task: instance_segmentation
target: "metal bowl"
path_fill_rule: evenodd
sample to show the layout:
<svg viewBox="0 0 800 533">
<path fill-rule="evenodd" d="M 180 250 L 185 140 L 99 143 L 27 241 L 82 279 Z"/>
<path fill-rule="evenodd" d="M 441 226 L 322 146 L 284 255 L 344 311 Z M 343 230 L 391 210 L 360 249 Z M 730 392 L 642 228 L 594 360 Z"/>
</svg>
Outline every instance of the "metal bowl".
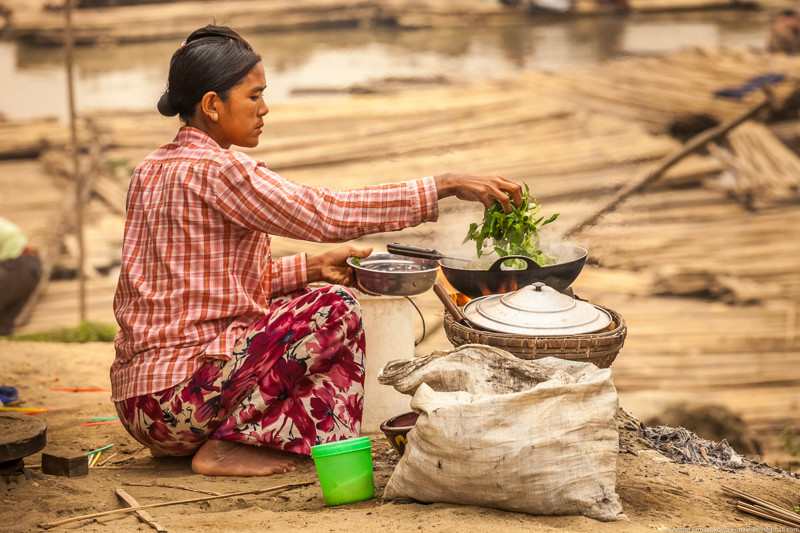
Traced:
<svg viewBox="0 0 800 533">
<path fill-rule="evenodd" d="M 431 288 L 436 280 L 438 263 L 436 260 L 413 258 L 387 253 L 377 253 L 358 260 L 360 264 L 356 264 L 354 257 L 348 258 L 347 262 L 355 271 L 358 288 L 368 293 L 391 296 L 411 296 L 423 293 Z"/>
</svg>

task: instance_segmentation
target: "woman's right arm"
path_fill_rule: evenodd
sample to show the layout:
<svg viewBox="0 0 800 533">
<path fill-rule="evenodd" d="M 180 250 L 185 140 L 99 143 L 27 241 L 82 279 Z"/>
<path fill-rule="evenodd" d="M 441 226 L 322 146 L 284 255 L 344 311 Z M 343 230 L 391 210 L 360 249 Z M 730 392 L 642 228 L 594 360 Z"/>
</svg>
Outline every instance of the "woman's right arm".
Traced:
<svg viewBox="0 0 800 533">
<path fill-rule="evenodd" d="M 312 187 L 292 182 L 267 169 L 265 165 L 242 154 L 230 154 L 231 163 L 221 168 L 215 181 L 217 209 L 232 221 L 247 228 L 277 236 L 310 241 L 331 243 L 348 241 L 364 235 L 398 230 L 438 219 L 438 194 L 434 178 L 430 177 L 412 181 L 377 185 L 346 190 L 337 190 L 327 187 Z"/>
<path fill-rule="evenodd" d="M 522 186 L 500 175 L 481 175 L 458 173 L 447 173 L 434 176 L 439 199 L 451 196 L 467 201 L 474 201 L 482 203 L 486 209 L 489 209 L 495 200 L 499 201 L 507 214 L 512 210 L 511 202 L 518 206 L 522 201 Z"/>
<path fill-rule="evenodd" d="M 501 203 L 506 211 L 511 211 L 511 202 L 518 204 L 522 201 L 522 186 L 499 175 L 480 175 L 464 173 L 448 173 L 406 182 L 382 184 L 345 190 L 336 190 L 326 187 L 312 187 L 292 182 L 269 170 L 263 163 L 238 152 L 229 152 L 232 163 L 221 169 L 217 201 L 228 216 L 246 227 L 273 235 L 317 242 L 344 242 L 365 235 L 399 230 L 438 219 L 438 199 L 454 196 L 462 200 L 480 202 L 488 209 L 496 199 Z"/>
</svg>

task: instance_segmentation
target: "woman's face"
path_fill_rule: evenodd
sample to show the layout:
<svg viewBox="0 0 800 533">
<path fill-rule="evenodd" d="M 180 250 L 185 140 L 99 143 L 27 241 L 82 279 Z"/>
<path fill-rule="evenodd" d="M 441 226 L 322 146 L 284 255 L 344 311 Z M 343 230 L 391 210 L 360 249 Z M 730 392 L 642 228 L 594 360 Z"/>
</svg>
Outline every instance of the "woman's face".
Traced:
<svg viewBox="0 0 800 533">
<path fill-rule="evenodd" d="M 214 137 L 220 146 L 227 149 L 232 145 L 244 147 L 254 147 L 258 145 L 264 122 L 263 117 L 270 111 L 263 98 L 263 93 L 266 87 L 264 63 L 258 63 L 250 72 L 242 83 L 232 88 L 226 101 L 219 100 L 215 107 L 219 115 L 219 119 L 215 125 Z"/>
</svg>

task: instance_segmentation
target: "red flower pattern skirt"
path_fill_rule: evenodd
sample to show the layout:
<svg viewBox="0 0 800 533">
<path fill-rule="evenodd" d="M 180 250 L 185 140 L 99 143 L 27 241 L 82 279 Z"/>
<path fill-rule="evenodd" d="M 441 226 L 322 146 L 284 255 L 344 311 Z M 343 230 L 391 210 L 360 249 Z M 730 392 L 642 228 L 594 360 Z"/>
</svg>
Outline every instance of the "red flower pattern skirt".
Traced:
<svg viewBox="0 0 800 533">
<path fill-rule="evenodd" d="M 363 411 L 364 359 L 364 337 L 360 307 L 350 290 L 340 286 L 329 286 L 318 289 L 306 289 L 272 300 L 269 315 L 253 324 L 238 343 L 230 360 L 207 362 L 188 379 L 166 390 L 117 402 L 116 407 L 125 428 L 135 439 L 159 455 L 191 455 L 208 439 L 225 440 L 309 455 L 312 445 L 346 439 L 359 435 Z"/>
</svg>

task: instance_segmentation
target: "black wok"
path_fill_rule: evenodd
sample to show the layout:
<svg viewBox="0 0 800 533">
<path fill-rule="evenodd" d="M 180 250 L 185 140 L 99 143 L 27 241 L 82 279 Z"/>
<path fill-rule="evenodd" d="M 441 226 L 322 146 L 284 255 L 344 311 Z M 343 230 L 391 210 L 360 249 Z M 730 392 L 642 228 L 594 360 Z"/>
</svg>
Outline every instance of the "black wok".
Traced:
<svg viewBox="0 0 800 533">
<path fill-rule="evenodd" d="M 442 272 L 447 280 L 455 289 L 471 298 L 489 294 L 499 294 L 513 291 L 536 282 L 542 282 L 558 291 L 563 292 L 572 284 L 582 270 L 588 253 L 586 249 L 574 245 L 558 244 L 541 245 L 542 251 L 558 259 L 555 265 L 540 266 L 530 258 L 523 256 L 507 256 L 490 263 L 445 256 L 436 250 L 422 248 L 396 243 L 389 243 L 386 251 L 400 255 L 439 260 Z M 522 270 L 503 269 L 503 263 L 510 259 L 520 259 L 526 262 L 526 268 Z"/>
</svg>

